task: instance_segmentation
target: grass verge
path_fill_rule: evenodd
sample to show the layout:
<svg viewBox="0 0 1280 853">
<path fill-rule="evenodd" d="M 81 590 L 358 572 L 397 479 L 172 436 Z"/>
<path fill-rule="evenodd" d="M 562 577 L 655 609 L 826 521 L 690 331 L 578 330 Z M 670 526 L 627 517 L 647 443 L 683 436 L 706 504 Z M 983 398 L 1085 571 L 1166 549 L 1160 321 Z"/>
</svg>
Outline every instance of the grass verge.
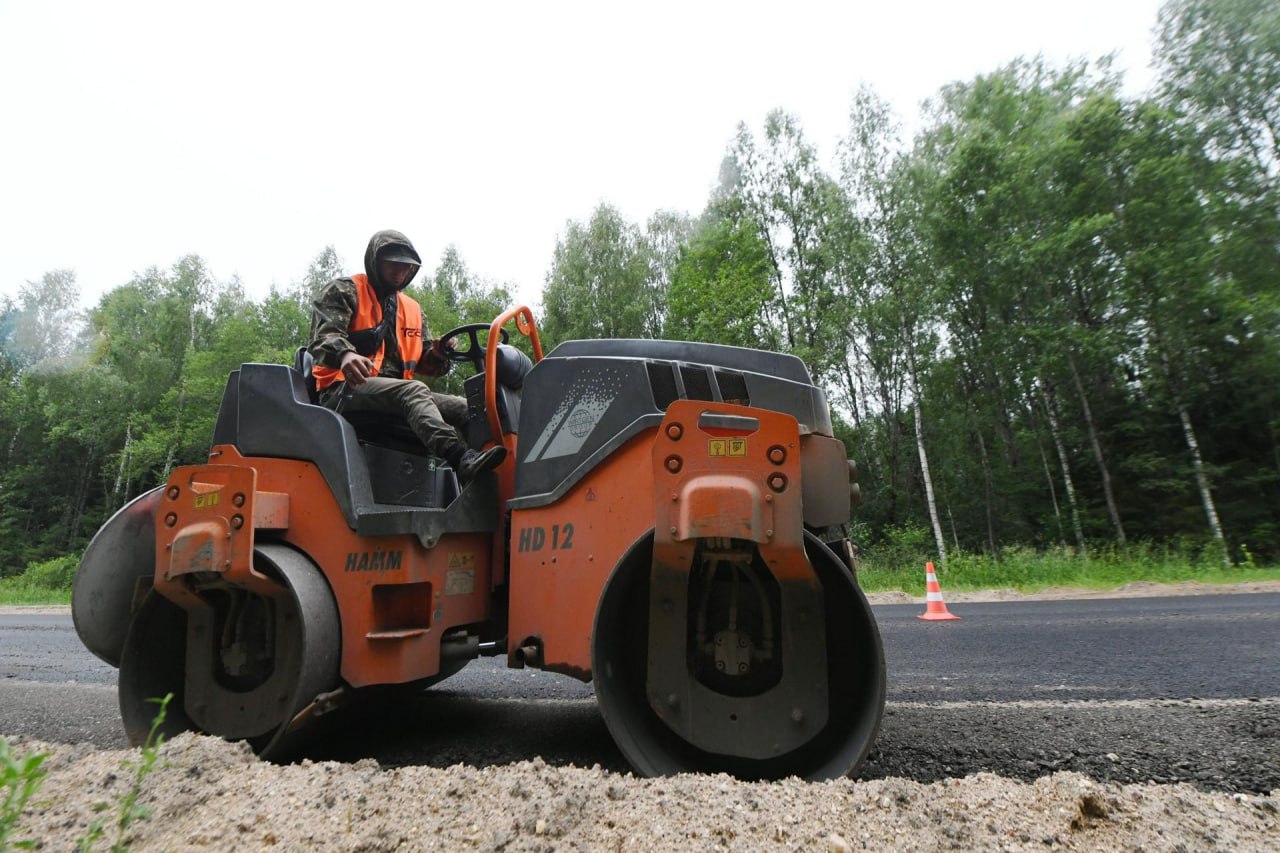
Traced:
<svg viewBox="0 0 1280 853">
<path fill-rule="evenodd" d="M 53 590 L 34 588 L 10 588 L 5 581 L 0 581 L 0 606 L 9 605 L 43 606 L 58 605 L 69 605 L 71 600 L 71 589 Z"/>
<path fill-rule="evenodd" d="M 1091 589 L 1111 589 L 1133 582 L 1174 583 L 1189 581 L 1216 584 L 1280 580 L 1280 567 L 1256 566 L 1251 560 L 1237 566 L 1224 566 L 1211 551 L 1196 553 L 1136 544 L 1124 550 L 1098 551 L 1085 558 L 1069 552 L 1038 552 L 1021 548 L 1007 548 L 998 560 L 982 554 L 953 554 L 945 566 L 934 559 L 942 587 L 956 590 L 1015 589 L 1026 594 L 1056 587 Z M 75 562 L 52 562 L 31 567 L 39 570 L 0 580 L 0 605 L 69 605 Z M 925 561 L 933 558 L 923 551 L 915 554 L 896 549 L 887 554 L 868 553 L 859 562 L 859 582 L 866 592 L 900 591 L 915 595 L 923 595 Z"/>
<path fill-rule="evenodd" d="M 79 555 L 69 555 L 42 562 L 29 564 L 24 572 L 12 577 L 0 578 L 0 605 L 36 605 L 69 604 L 71 599 L 71 587 L 79 561 Z"/>
<path fill-rule="evenodd" d="M 1040 553 L 1016 548 L 1007 549 L 998 560 L 982 554 L 953 554 L 945 566 L 933 560 L 943 589 L 970 591 L 1011 588 L 1027 594 L 1057 587 L 1091 589 L 1111 589 L 1135 582 L 1172 583 L 1191 581 L 1212 584 L 1280 580 L 1280 567 L 1260 567 L 1252 565 L 1226 566 L 1209 556 L 1193 555 L 1139 545 L 1120 551 L 1100 552 L 1087 557 L 1061 552 Z M 879 560 L 873 553 L 859 564 L 859 582 L 867 592 L 900 591 L 915 595 L 923 595 L 926 557 L 922 554 L 914 564 L 905 564 L 900 558 L 891 561 Z"/>
</svg>

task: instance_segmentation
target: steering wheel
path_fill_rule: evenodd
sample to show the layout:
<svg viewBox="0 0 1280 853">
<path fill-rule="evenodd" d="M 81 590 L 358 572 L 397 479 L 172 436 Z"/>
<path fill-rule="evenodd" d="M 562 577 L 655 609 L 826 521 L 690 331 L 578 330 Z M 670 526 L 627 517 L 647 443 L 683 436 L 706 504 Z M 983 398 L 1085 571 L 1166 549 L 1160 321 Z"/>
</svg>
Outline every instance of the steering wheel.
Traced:
<svg viewBox="0 0 1280 853">
<path fill-rule="evenodd" d="M 442 342 L 454 338 L 462 338 L 469 344 L 465 349 L 457 348 L 452 349 L 444 348 L 444 352 L 449 360 L 455 362 L 473 362 L 476 366 L 477 371 L 483 371 L 486 347 L 479 342 L 478 332 L 490 330 L 490 323 L 473 323 L 460 326 L 445 333 L 439 337 Z M 509 334 L 505 328 L 500 330 L 500 342 L 504 344 L 509 342 Z"/>
</svg>

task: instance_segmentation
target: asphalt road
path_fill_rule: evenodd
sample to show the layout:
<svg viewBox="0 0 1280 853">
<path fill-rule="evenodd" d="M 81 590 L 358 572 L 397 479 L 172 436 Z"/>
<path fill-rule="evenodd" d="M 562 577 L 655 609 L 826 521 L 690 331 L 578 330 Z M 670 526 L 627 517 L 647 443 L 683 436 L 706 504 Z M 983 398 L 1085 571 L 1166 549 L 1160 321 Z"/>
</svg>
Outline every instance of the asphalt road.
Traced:
<svg viewBox="0 0 1280 853">
<path fill-rule="evenodd" d="M 875 606 L 885 647 L 889 703 L 876 746 L 860 774 L 865 777 L 904 776 L 926 782 L 985 770 L 1025 779 L 1066 768 L 1115 781 L 1187 781 L 1207 789 L 1257 791 L 1280 788 L 1280 593 L 1250 595 L 950 604 L 960 622 L 927 623 L 915 618 L 920 605 Z M 480 660 L 422 697 L 339 719 L 309 753 L 314 759 L 377 759 L 381 764 L 484 765 L 540 756 L 549 763 L 626 768 L 596 710 L 590 685 L 535 670 L 507 670 L 500 660 Z M 0 733 L 58 742 L 86 742 L 102 747 L 125 747 L 115 705 L 114 670 L 82 649 L 67 616 L 0 615 Z"/>
</svg>

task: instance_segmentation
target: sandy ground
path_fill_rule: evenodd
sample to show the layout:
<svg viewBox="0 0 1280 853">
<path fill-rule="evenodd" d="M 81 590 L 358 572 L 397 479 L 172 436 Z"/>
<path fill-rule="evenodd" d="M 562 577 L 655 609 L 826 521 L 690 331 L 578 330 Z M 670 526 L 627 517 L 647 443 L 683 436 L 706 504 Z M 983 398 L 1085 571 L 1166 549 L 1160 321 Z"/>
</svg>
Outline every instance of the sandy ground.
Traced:
<svg viewBox="0 0 1280 853">
<path fill-rule="evenodd" d="M 642 779 L 592 768 L 552 768 L 540 760 L 480 769 L 466 766 L 380 769 L 374 761 L 277 766 L 259 761 L 245 746 L 187 733 L 164 745 L 160 767 L 143 780 L 140 799 L 152 812 L 127 829 L 123 840 L 135 850 L 527 850 L 886 850 L 989 849 L 1012 850 L 1268 850 L 1280 845 L 1280 797 L 1202 792 L 1188 786 L 1101 784 L 1077 773 L 1058 773 L 1025 783 L 985 773 L 926 785 L 901 779 L 863 781 L 744 783 L 722 775 Z M 21 748 L 49 750 L 48 778 L 22 820 L 18 837 L 38 840 L 46 850 L 71 850 L 96 818 L 108 817 L 107 844 L 114 840 L 120 800 L 131 786 L 137 753 L 29 743 Z"/>
</svg>

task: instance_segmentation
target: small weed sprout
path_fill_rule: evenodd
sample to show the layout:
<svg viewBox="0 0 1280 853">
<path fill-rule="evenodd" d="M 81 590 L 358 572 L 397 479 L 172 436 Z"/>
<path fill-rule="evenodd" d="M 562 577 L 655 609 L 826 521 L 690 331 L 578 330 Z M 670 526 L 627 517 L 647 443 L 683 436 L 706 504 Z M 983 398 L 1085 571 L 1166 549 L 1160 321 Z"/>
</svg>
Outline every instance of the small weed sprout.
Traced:
<svg viewBox="0 0 1280 853">
<path fill-rule="evenodd" d="M 159 711 L 153 719 L 150 731 L 140 751 L 140 758 L 135 762 L 126 761 L 124 767 L 133 771 L 133 781 L 128 791 L 118 799 L 116 814 L 116 840 L 110 849 L 111 853 L 125 853 L 129 849 L 125 841 L 128 830 L 136 821 L 144 819 L 150 814 L 150 808 L 138 802 L 144 781 L 159 763 L 159 751 L 165 739 L 160 730 L 166 718 L 167 708 L 174 695 L 170 693 L 161 699 L 153 698 L 147 700 L 159 705 Z M 107 819 L 106 814 L 92 823 L 87 834 L 81 840 L 77 849 L 82 853 L 87 853 L 93 849 L 93 845 L 104 835 Z M 94 807 L 101 812 L 111 807 L 105 802 Z"/>
<path fill-rule="evenodd" d="M 7 850 L 10 846 L 20 849 L 33 849 L 37 843 L 31 840 L 9 841 L 10 836 L 15 830 L 27 802 L 40 786 L 47 771 L 40 767 L 47 755 L 40 753 L 19 759 L 13 755 L 6 740 L 0 738 L 0 783 L 4 796 L 0 809 L 0 850 Z"/>
</svg>

